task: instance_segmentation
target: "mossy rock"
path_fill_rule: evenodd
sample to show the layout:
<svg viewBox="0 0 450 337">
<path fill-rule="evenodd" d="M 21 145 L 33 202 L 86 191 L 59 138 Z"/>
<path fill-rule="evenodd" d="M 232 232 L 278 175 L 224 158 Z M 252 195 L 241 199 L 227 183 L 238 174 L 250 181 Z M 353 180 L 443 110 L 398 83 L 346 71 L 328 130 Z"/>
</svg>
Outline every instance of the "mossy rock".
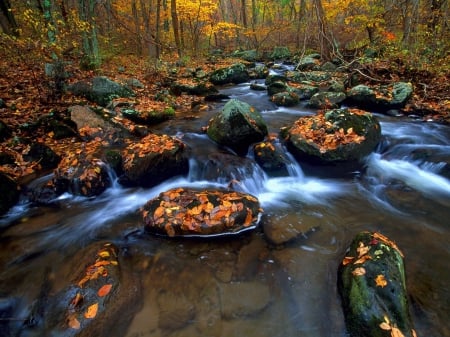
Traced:
<svg viewBox="0 0 450 337">
<path fill-rule="evenodd" d="M 237 63 L 229 67 L 218 69 L 211 73 L 210 78 L 211 83 L 216 85 L 220 85 L 232 83 L 237 84 L 243 83 L 249 81 L 250 77 L 245 65 L 241 63 Z"/>
<path fill-rule="evenodd" d="M 338 270 L 338 288 L 342 301 L 347 329 L 351 337 L 369 336 L 374 337 L 386 337 L 397 336 L 412 337 L 416 336 L 410 316 L 406 286 L 405 273 L 402 253 L 393 241 L 379 233 L 361 232 L 355 236 Z"/>
<path fill-rule="evenodd" d="M 356 109 L 333 109 L 316 115 L 300 117 L 292 126 L 282 132 L 282 136 L 287 142 L 288 147 L 299 160 L 305 160 L 320 164 L 326 164 L 344 162 L 351 162 L 358 163 L 365 156 L 375 149 L 381 138 L 381 128 L 379 123 L 375 116 L 368 112 Z"/>
<path fill-rule="evenodd" d="M 247 103 L 234 99 L 232 99 L 225 104 L 222 111 L 217 114 L 209 121 L 207 133 L 210 138 L 219 144 L 230 148 L 241 154 L 245 153 L 248 149 L 249 145 L 256 142 L 262 141 L 268 132 L 267 126 L 260 113 L 254 108 Z"/>
</svg>

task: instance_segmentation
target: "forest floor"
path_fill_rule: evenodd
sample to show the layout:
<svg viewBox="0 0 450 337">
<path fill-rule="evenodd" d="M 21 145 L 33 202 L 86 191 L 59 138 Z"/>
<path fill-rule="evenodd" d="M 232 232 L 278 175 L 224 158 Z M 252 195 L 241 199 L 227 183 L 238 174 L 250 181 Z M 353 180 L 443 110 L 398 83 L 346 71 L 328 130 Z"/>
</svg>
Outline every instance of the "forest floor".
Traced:
<svg viewBox="0 0 450 337">
<path fill-rule="evenodd" d="M 0 121 L 5 122 L 13 136 L 0 143 L 0 152 L 12 155 L 15 159 L 14 165 L 0 165 L 0 170 L 12 176 L 20 182 L 26 177 L 27 182 L 39 173 L 39 163 L 24 161 L 23 154 L 29 145 L 23 138 L 43 143 L 62 156 L 75 148 L 79 140 L 71 139 L 54 139 L 52 133 L 42 129 L 34 130 L 32 135 L 23 133 L 23 125 L 32 124 L 42 116 L 52 113 L 65 113 L 70 106 L 78 104 L 85 104 L 87 100 L 66 93 L 59 97 L 55 97 L 52 81 L 45 76 L 43 64 L 35 63 L 25 63 L 21 60 L 14 61 L 3 59 L 0 63 L 0 98 L 5 103 L 0 109 Z M 385 61 L 372 62 L 352 69 L 370 84 L 384 84 L 400 81 L 412 82 L 415 94 L 402 112 L 415 118 L 421 119 L 425 122 L 434 122 L 450 124 L 450 72 L 443 74 L 435 74 L 429 71 L 409 69 L 402 64 Z M 142 109 L 156 107 L 162 104 L 153 99 L 155 92 L 160 91 L 174 64 L 166 63 L 157 67 L 141 59 L 119 59 L 105 63 L 97 71 L 82 71 L 74 66 L 68 66 L 66 70 L 70 73 L 69 83 L 91 79 L 95 76 L 102 75 L 120 82 L 134 77 L 144 84 L 144 88 L 136 90 L 136 99 Z M 192 103 L 201 101 L 200 97 L 186 95 L 176 96 L 176 118 L 188 115 L 192 112 Z M 212 63 L 205 61 L 190 62 L 185 68 L 200 68 L 207 72 L 234 63 L 236 59 L 223 59 Z M 184 73 L 181 68 L 178 73 Z"/>
</svg>

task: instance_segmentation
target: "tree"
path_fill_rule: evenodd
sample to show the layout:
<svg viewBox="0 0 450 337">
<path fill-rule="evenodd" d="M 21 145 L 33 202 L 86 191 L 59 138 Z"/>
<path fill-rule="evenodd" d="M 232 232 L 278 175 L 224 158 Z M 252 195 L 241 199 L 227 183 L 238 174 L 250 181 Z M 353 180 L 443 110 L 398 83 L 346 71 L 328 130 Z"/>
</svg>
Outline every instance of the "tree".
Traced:
<svg viewBox="0 0 450 337">
<path fill-rule="evenodd" d="M 82 68 L 89 69 L 94 69 L 99 67 L 101 62 L 100 59 L 98 42 L 97 35 L 97 29 L 95 19 L 95 8 L 96 0 L 78 0 L 78 4 L 79 16 L 80 20 L 86 24 L 87 28 L 83 30 L 82 37 L 82 45 L 84 54 L 81 63 Z"/>
<path fill-rule="evenodd" d="M 19 36 L 18 30 L 18 26 L 16 22 L 15 18 L 12 12 L 10 2 L 9 0 L 4 0 L 0 1 L 0 28 L 1 26 L 3 32 L 9 35 Z"/>
<path fill-rule="evenodd" d="M 175 44 L 177 49 L 178 57 L 181 58 L 182 54 L 182 50 L 179 27 L 180 29 L 178 17 L 176 0 L 171 0 L 171 11 L 172 25 L 174 36 Z"/>
</svg>

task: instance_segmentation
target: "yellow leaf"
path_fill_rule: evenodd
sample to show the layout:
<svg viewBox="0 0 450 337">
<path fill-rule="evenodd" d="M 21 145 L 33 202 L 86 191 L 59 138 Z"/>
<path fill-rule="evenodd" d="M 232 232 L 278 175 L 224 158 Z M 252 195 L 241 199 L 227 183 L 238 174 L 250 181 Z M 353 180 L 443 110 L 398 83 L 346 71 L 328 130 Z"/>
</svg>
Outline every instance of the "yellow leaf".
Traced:
<svg viewBox="0 0 450 337">
<path fill-rule="evenodd" d="M 380 287 L 385 287 L 387 284 L 388 283 L 384 276 L 385 275 L 380 274 L 378 275 L 377 276 L 375 280 L 377 286 Z"/>
<path fill-rule="evenodd" d="M 108 294 L 112 288 L 112 284 L 105 284 L 99 289 L 97 293 L 99 297 L 103 297 L 107 295 L 109 295 Z"/>
<path fill-rule="evenodd" d="M 94 318 L 97 314 L 98 308 L 98 303 L 95 303 L 88 307 L 88 308 L 84 315 L 84 317 L 90 319 Z"/>
<path fill-rule="evenodd" d="M 94 169 L 97 174 L 100 174 L 101 172 L 101 167 L 100 166 L 96 166 Z"/>
<path fill-rule="evenodd" d="M 98 255 L 103 258 L 109 257 L 110 255 L 110 253 L 108 251 L 104 250 L 102 251 L 100 251 Z"/>
</svg>

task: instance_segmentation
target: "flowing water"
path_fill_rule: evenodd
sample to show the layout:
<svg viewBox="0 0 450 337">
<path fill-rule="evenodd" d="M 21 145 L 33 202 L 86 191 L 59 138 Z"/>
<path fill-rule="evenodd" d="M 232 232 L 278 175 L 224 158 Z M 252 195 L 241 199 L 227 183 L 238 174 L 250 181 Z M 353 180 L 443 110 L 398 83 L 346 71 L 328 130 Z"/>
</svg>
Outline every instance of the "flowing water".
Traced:
<svg viewBox="0 0 450 337">
<path fill-rule="evenodd" d="M 23 201 L 0 220 L 0 311 L 5 308 L 0 327 L 9 324 L 14 332 L 21 323 L 20 336 L 51 335 L 20 320 L 29 319 L 40 303 L 45 308 L 45 298 L 53 296 L 76 279 L 75 270 L 88 263 L 77 258 L 79 252 L 110 241 L 119 247 L 121 264 L 137 278 L 135 297 L 122 313 L 132 321 L 103 321 L 104 326 L 116 325 L 116 334 L 109 332 L 108 336 L 227 336 L 266 337 L 323 336 L 347 336 L 339 296 L 336 288 L 337 268 L 355 234 L 362 230 L 379 231 L 395 241 L 404 254 L 411 311 L 418 336 L 450 336 L 450 267 L 450 127 L 441 125 L 379 115 L 384 139 L 378 149 L 365 159 L 365 167 L 359 171 L 338 173 L 338 167 L 316 167 L 297 162 L 291 157 L 288 173 L 270 177 L 254 164 L 247 168 L 236 168 L 237 189 L 258 196 L 264 210 L 259 226 L 255 231 L 226 238 L 182 240 L 151 236 L 143 232 L 137 210 L 149 199 L 173 187 L 226 188 L 234 173 L 213 177 L 205 172 L 204 163 L 211 154 L 222 151 L 200 131 L 222 103 L 209 112 L 198 113 L 193 120 L 172 120 L 160 125 L 156 131 L 179 137 L 192 149 L 189 175 L 176 177 L 150 189 L 113 187 L 94 200 L 65 194 L 59 198 L 57 207 L 35 207 Z M 262 112 L 271 132 L 278 132 L 280 127 L 291 125 L 298 117 L 314 113 L 306 108 L 278 108 L 269 102 L 265 92 L 248 91 L 248 84 L 222 89 L 223 93 L 251 104 Z M 275 244 L 267 238 L 270 231 L 293 236 L 287 243 Z"/>
</svg>

